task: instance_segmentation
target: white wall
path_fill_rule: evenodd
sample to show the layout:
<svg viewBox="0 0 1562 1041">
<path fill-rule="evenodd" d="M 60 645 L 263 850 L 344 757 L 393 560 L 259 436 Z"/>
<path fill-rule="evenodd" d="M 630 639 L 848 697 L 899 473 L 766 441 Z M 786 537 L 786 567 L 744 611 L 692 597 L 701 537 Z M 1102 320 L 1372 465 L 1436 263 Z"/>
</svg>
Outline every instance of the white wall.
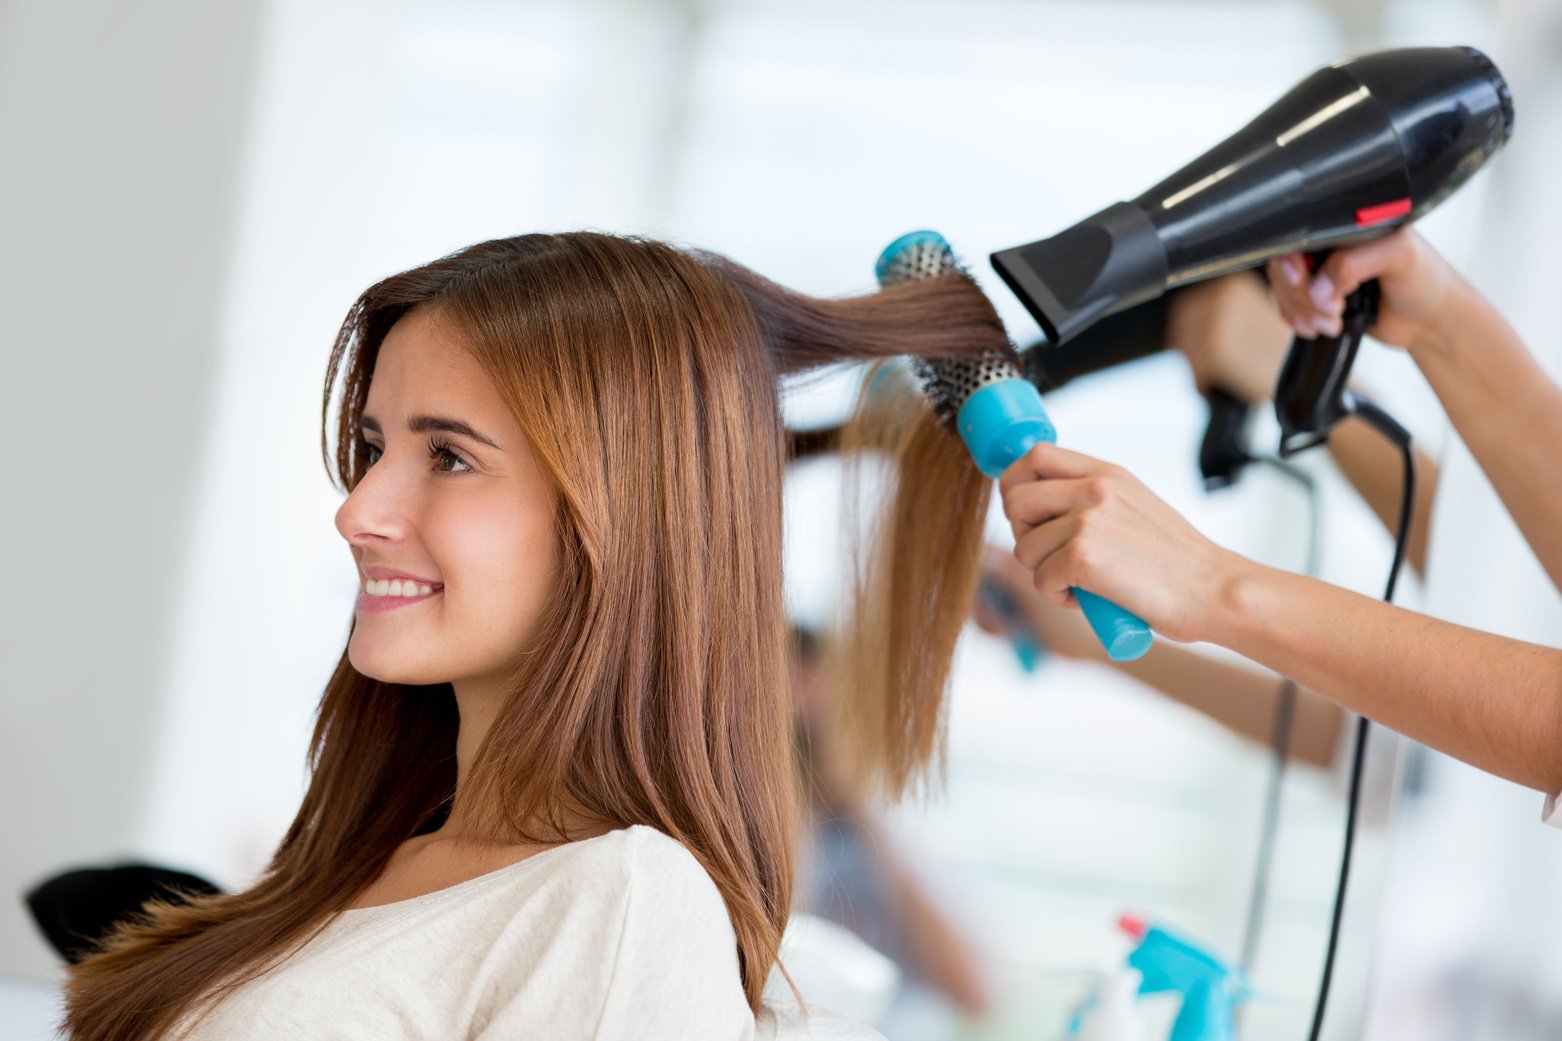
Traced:
<svg viewBox="0 0 1562 1041">
<path fill-rule="evenodd" d="M 227 289 L 235 200 L 263 4 L 258 0 L 151 0 L 133 5 L 104 1 L 11 0 L 0 9 L 0 240 L 0 289 L 5 327 L 0 346 L 0 405 L 10 441 L 0 516 L 0 540 L 9 592 L 0 603 L 0 945 L 0 975 L 49 973 L 54 963 L 23 914 L 21 890 L 70 863 L 112 858 L 135 849 L 148 795 L 172 649 L 179 639 L 174 610 L 208 424 L 220 309 Z"/>
</svg>

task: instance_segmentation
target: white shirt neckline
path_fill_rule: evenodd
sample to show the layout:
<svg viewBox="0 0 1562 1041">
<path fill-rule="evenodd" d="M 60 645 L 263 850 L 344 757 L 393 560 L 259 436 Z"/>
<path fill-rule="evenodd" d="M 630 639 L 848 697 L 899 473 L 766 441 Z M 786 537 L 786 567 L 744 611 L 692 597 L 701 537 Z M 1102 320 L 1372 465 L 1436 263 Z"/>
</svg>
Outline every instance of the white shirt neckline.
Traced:
<svg viewBox="0 0 1562 1041">
<path fill-rule="evenodd" d="M 481 884 L 494 882 L 525 866 L 564 849 L 576 847 L 629 829 L 625 828 L 582 839 L 553 846 L 530 854 L 510 863 L 457 883 L 425 893 L 386 903 L 367 906 L 346 908 L 337 913 L 336 920 L 366 921 L 376 916 L 376 912 L 391 914 L 410 909 L 420 909 L 438 903 L 447 895 L 475 891 Z"/>
</svg>

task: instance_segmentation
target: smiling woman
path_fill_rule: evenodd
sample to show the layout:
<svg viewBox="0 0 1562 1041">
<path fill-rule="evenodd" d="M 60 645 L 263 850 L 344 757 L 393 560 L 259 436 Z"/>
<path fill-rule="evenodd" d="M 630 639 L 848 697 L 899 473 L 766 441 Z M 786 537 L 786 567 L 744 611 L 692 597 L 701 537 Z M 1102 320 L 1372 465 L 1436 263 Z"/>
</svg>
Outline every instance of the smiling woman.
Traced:
<svg viewBox="0 0 1562 1041">
<path fill-rule="evenodd" d="M 950 358 L 1009 349 L 999 319 L 971 281 L 954 274 L 858 298 L 824 302 L 794 294 L 724 259 L 641 240 L 578 232 L 487 241 L 372 286 L 352 305 L 327 367 L 323 450 L 347 496 L 335 520 L 364 578 L 348 645 L 323 697 L 311 746 L 312 778 L 297 817 L 259 882 L 243 893 L 150 906 L 72 972 L 65 1025 L 72 1038 L 464 1037 L 747 1038 L 790 1030 L 760 999 L 789 913 L 795 803 L 781 589 L 781 492 L 785 442 L 778 406 L 779 376 L 818 365 L 903 353 Z M 911 402 L 891 416 L 880 393 L 861 419 L 901 471 L 888 515 L 905 553 L 862 589 L 892 605 L 877 628 L 856 634 L 899 687 L 874 731 L 894 785 L 934 750 L 950 654 L 973 592 L 988 486 L 932 412 Z"/>
</svg>

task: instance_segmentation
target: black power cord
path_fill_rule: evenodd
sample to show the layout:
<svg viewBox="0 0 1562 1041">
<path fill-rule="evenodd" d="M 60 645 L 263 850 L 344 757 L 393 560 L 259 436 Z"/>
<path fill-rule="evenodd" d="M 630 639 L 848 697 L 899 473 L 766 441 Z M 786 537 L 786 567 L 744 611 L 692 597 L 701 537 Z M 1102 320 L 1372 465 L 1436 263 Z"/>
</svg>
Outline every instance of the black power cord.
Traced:
<svg viewBox="0 0 1562 1041">
<path fill-rule="evenodd" d="M 1342 854 L 1328 940 L 1317 999 L 1309 1037 L 1310 1041 L 1320 1041 L 1339 939 L 1357 824 L 1361 787 L 1370 722 L 1365 716 L 1358 719 L 1355 747 L 1353 751 Z M 1351 391 L 1345 391 L 1344 402 L 1348 412 L 1360 417 L 1390 440 L 1402 453 L 1404 475 L 1398 529 L 1395 536 L 1395 548 L 1383 598 L 1384 602 L 1391 602 L 1406 553 L 1415 502 L 1415 462 L 1410 433 L 1388 414 L 1369 400 Z"/>
</svg>

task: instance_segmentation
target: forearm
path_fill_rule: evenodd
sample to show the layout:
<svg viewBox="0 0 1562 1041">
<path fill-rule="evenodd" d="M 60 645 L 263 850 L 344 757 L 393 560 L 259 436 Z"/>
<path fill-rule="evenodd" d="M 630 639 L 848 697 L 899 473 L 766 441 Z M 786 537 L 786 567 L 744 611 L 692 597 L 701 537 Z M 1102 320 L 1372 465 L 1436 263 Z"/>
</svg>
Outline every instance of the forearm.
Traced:
<svg viewBox="0 0 1562 1041">
<path fill-rule="evenodd" d="M 1203 637 L 1264 664 L 1350 709 L 1479 768 L 1545 792 L 1562 790 L 1562 651 L 1496 636 L 1420 615 L 1314 580 L 1244 561 L 1207 614 Z"/>
<path fill-rule="evenodd" d="M 1139 661 L 1113 663 L 1121 671 L 1249 739 L 1266 745 L 1272 742 L 1282 680 L 1274 674 L 1216 658 L 1171 643 L 1159 642 Z M 1288 752 L 1297 759 L 1322 767 L 1331 765 L 1344 716 L 1335 704 L 1304 690 L 1298 693 Z"/>
<path fill-rule="evenodd" d="M 1452 308 L 1446 334 L 1437 340 L 1415 346 L 1411 351 L 1459 432 L 1555 585 L 1562 590 L 1562 409 L 1562 390 L 1549 378 L 1505 320 L 1486 301 L 1471 293 Z"/>
<path fill-rule="evenodd" d="M 1399 449 L 1360 418 L 1350 417 L 1334 428 L 1328 443 L 1330 454 L 1343 474 L 1390 533 L 1396 532 L 1400 520 L 1403 470 Z M 1436 461 L 1415 446 L 1417 480 L 1410 541 L 1407 546 L 1407 559 L 1418 575 L 1424 575 L 1427 550 L 1429 543 L 1431 509 L 1439 473 Z"/>
</svg>

